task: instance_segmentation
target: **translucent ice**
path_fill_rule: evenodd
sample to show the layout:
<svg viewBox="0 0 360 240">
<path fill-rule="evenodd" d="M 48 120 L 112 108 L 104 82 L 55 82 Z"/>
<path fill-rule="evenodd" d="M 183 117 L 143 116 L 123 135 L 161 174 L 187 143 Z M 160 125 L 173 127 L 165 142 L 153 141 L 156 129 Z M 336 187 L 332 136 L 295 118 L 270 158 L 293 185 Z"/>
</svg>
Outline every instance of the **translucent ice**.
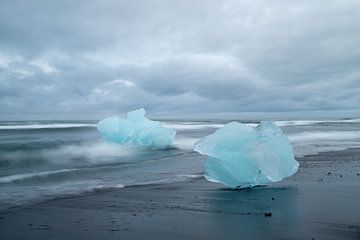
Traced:
<svg viewBox="0 0 360 240">
<path fill-rule="evenodd" d="M 161 126 L 160 122 L 148 120 L 145 116 L 145 109 L 139 109 L 134 111 L 127 113 L 127 119 L 124 119 L 117 116 L 104 119 L 100 121 L 97 125 L 97 129 L 101 134 L 105 141 L 110 142 L 121 144 L 131 144 L 149 147 L 154 148 L 165 148 L 169 146 L 173 143 L 175 137 L 176 131 L 172 129 L 165 128 Z"/>
<path fill-rule="evenodd" d="M 214 133 L 199 140 L 194 146 L 194 150 L 209 157 L 205 163 L 205 176 L 207 180 L 214 182 L 219 182 L 232 188 L 241 188 L 252 187 L 258 185 L 263 185 L 267 183 L 280 181 L 284 178 L 292 175 L 297 171 L 299 164 L 295 159 L 292 148 L 287 137 L 283 134 L 282 130 L 273 123 L 269 121 L 263 121 L 255 128 L 236 122 L 232 122 L 226 125 Z"/>
</svg>

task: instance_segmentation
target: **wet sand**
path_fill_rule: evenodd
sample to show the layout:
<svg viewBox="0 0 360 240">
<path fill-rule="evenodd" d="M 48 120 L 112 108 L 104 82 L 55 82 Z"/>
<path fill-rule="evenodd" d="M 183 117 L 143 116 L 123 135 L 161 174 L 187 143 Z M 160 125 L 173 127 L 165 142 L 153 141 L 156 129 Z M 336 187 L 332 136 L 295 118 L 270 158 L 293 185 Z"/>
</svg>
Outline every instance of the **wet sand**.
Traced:
<svg viewBox="0 0 360 240">
<path fill-rule="evenodd" d="M 52 200 L 29 206 L 17 208 L 0 213 L 0 240 L 15 239 L 163 239 L 328 239 L 360 239 L 360 149 L 351 149 L 345 151 L 333 152 L 299 158 L 301 166 L 298 173 L 285 181 L 264 187 L 235 191 L 227 189 L 218 184 L 210 183 L 203 179 L 194 179 L 190 181 L 159 185 L 151 185 L 127 187 L 120 189 L 110 189 L 77 196 Z"/>
</svg>

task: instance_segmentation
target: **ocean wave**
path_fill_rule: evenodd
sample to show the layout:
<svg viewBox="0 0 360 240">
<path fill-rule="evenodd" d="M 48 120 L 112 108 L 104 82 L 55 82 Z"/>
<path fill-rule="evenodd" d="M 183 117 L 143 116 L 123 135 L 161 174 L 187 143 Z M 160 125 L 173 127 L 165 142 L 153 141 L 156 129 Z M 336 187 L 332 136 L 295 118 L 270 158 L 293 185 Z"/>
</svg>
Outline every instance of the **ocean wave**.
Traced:
<svg viewBox="0 0 360 240">
<path fill-rule="evenodd" d="M 176 123 L 178 124 L 173 123 L 169 123 L 161 124 L 165 127 L 177 130 L 200 130 L 210 128 L 216 129 L 221 128 L 226 125 L 224 124 L 214 123 L 204 124 L 200 124 L 195 122 L 193 123 Z M 244 123 L 244 124 L 250 126 L 255 127 L 259 124 L 255 123 Z"/>
<path fill-rule="evenodd" d="M 183 174 L 181 175 L 177 175 L 177 177 L 188 179 L 199 179 L 204 177 L 204 174 Z"/>
<path fill-rule="evenodd" d="M 161 125 L 165 126 L 164 127 L 173 129 L 178 130 L 197 130 L 209 128 L 220 128 L 224 126 L 224 124 L 207 124 L 189 123 L 176 123 L 178 124 L 172 123 L 165 123 Z"/>
<path fill-rule="evenodd" d="M 77 169 L 62 169 L 60 170 L 48 171 L 36 172 L 32 173 L 18 174 L 2 177 L 0 177 L 0 183 L 9 183 L 18 181 L 31 179 L 41 177 L 47 177 L 50 175 L 58 174 L 63 173 L 73 172 L 79 170 Z"/>
<path fill-rule="evenodd" d="M 305 132 L 304 132 L 293 134 L 288 135 L 289 140 L 292 142 L 304 142 L 324 140 L 329 140 L 333 141 L 333 140 L 337 141 L 346 140 L 360 140 L 360 131 L 307 131 Z"/>
<path fill-rule="evenodd" d="M 164 178 L 155 180 L 143 181 L 126 184 L 125 183 L 125 187 L 144 186 L 148 185 L 167 184 L 178 182 L 182 182 L 191 180 L 192 179 L 198 179 L 203 178 L 203 174 L 181 174 L 177 175 L 172 176 L 174 177 L 168 178 Z"/>
<path fill-rule="evenodd" d="M 3 186 L 3 189 L 0 193 L 0 210 L 18 206 L 24 206 L 33 204 L 41 201 L 76 195 L 89 193 L 95 191 L 105 191 L 109 189 L 129 187 L 152 185 L 165 185 L 171 183 L 188 181 L 197 178 L 202 178 L 204 174 L 186 174 L 182 175 L 176 175 L 172 177 L 157 179 L 124 183 L 118 180 L 114 181 L 106 181 L 89 179 L 87 180 L 79 179 L 75 181 L 71 181 L 64 179 L 64 182 L 51 183 L 32 186 L 22 185 L 12 186 Z M 62 169 L 62 170 L 38 172 L 38 173 L 21 174 L 0 178 L 0 183 L 9 183 L 17 181 L 26 180 L 33 178 L 44 177 L 54 174 L 73 171 L 73 169 Z"/>
<path fill-rule="evenodd" d="M 293 146 L 295 154 L 298 157 L 315 154 L 323 152 L 345 150 L 351 148 L 356 148 L 360 147 L 360 131 L 309 131 L 293 134 L 288 135 L 288 137 Z"/>
<path fill-rule="evenodd" d="M 181 137 L 175 139 L 174 146 L 180 149 L 185 150 L 191 150 L 192 152 L 194 144 L 201 138 Z"/>
<path fill-rule="evenodd" d="M 294 149 L 294 153 L 296 157 L 303 157 L 309 155 L 313 155 L 326 152 L 341 151 L 346 150 L 352 148 L 356 148 L 360 147 L 360 145 L 358 144 L 354 144 L 352 145 L 348 143 L 349 144 L 341 145 L 319 146 L 313 146 L 309 145 L 303 146 L 295 146 Z"/>
<path fill-rule="evenodd" d="M 298 126 L 311 125 L 325 123 L 360 123 L 360 119 L 344 119 L 342 120 L 284 120 L 274 121 L 277 125 L 281 127 L 286 126 Z M 163 123 L 164 128 L 165 127 L 170 128 L 177 130 L 200 130 L 208 128 L 212 128 L 217 129 L 222 127 L 226 124 L 214 123 L 207 123 L 191 122 L 175 123 L 171 123 L 167 122 L 169 123 Z M 259 123 L 251 123 L 243 122 L 244 124 L 252 127 L 256 127 Z"/>
<path fill-rule="evenodd" d="M 287 120 L 275 121 L 275 123 L 279 126 L 295 126 L 310 125 L 324 123 L 360 123 L 360 119 L 345 119 L 341 120 Z"/>
<path fill-rule="evenodd" d="M 55 129 L 78 128 L 92 128 L 96 127 L 96 124 L 90 123 L 35 123 L 19 124 L 19 122 L 7 122 L 5 123 L 0 123 L 0 130 L 15 130 L 38 129 Z M 221 128 L 226 124 L 214 123 L 186 122 L 175 123 L 171 122 L 164 122 L 162 125 L 165 127 L 177 130 L 199 130 L 209 128 Z M 274 122 L 279 126 L 293 126 L 310 125 L 324 123 L 360 123 L 360 119 L 344 119 L 342 120 L 280 120 Z M 243 123 L 250 126 L 257 126 L 257 123 Z"/>
<path fill-rule="evenodd" d="M 0 125 L 0 130 L 17 130 L 36 129 L 58 129 L 75 128 L 92 127 L 96 127 L 96 124 L 75 123 L 55 123 L 57 124 L 51 123 L 53 124 L 34 124 L 14 125 Z"/>
<path fill-rule="evenodd" d="M 97 180 L 89 180 L 89 179 L 85 181 L 84 180 L 74 181 L 66 181 L 61 183 L 51 184 L 46 184 L 34 186 L 19 185 L 15 187 L 13 186 L 3 186 L 2 190 L 0 193 L 0 210 L 14 207 L 19 206 L 24 206 L 33 204 L 42 201 L 46 200 L 55 199 L 58 197 L 66 197 L 85 193 L 103 189 L 112 188 L 122 188 L 125 186 L 120 183 L 110 183 L 106 184 L 101 182 Z"/>
<path fill-rule="evenodd" d="M 93 164 L 99 164 L 115 162 L 129 162 L 132 156 L 141 154 L 143 150 L 129 145 L 123 145 L 111 144 L 100 141 L 93 142 L 59 146 L 54 148 L 35 150 L 0 151 L 0 165 L 37 165 L 44 162 L 51 163 L 56 165 L 61 164 L 66 164 L 72 161 L 83 162 L 87 162 Z"/>
<path fill-rule="evenodd" d="M 67 145 L 59 147 L 54 149 L 42 150 L 41 153 L 46 159 L 50 159 L 52 161 L 61 162 L 61 159 L 65 160 L 80 159 L 84 160 L 91 163 L 100 163 L 117 161 L 118 162 L 126 159 L 132 156 L 137 153 L 141 152 L 142 149 L 129 145 L 122 145 L 114 144 L 103 142 L 95 142 L 93 143 L 85 143 L 77 145 Z"/>
</svg>

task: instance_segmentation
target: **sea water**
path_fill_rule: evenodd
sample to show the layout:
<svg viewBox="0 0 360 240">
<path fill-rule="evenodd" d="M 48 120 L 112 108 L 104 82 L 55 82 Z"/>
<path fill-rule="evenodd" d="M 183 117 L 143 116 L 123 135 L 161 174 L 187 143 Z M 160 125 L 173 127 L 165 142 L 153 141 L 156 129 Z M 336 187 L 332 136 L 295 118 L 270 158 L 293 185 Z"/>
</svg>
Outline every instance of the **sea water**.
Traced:
<svg viewBox="0 0 360 240">
<path fill-rule="evenodd" d="M 105 143 L 96 129 L 96 121 L 40 121 L 0 122 L 0 208 L 6 208 L 18 205 L 29 204 L 48 199 L 106 188 L 120 188 L 126 186 L 157 183 L 165 184 L 176 181 L 186 181 L 192 178 L 200 178 L 204 174 L 203 165 L 206 157 L 192 151 L 194 143 L 200 138 L 212 133 L 230 121 L 222 120 L 205 121 L 201 120 L 163 120 L 165 126 L 177 130 L 174 146 L 164 149 L 149 149 L 138 147 Z M 306 155 L 335 150 L 343 150 L 354 147 L 360 147 L 360 119 L 348 119 L 346 120 L 296 120 L 276 121 L 290 140 L 297 158 Z M 245 121 L 235 120 L 255 127 L 259 121 Z"/>
</svg>

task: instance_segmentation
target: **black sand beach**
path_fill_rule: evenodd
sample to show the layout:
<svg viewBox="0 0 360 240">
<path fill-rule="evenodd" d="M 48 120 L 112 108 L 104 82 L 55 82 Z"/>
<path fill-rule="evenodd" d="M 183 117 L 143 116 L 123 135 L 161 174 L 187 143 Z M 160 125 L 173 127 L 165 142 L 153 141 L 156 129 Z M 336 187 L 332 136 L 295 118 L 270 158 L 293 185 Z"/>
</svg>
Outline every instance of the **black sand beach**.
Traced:
<svg viewBox="0 0 360 240">
<path fill-rule="evenodd" d="M 345 151 L 331 152 L 300 158 L 301 167 L 296 175 L 279 183 L 263 187 L 235 191 L 226 189 L 221 185 L 208 182 L 204 179 L 194 179 L 189 182 L 127 187 L 120 189 L 109 189 L 82 195 L 48 201 L 33 205 L 9 210 L 0 214 L 0 239 L 125 239 L 360 239 L 360 211 L 359 207 L 360 197 L 360 149 L 350 149 Z"/>
</svg>

